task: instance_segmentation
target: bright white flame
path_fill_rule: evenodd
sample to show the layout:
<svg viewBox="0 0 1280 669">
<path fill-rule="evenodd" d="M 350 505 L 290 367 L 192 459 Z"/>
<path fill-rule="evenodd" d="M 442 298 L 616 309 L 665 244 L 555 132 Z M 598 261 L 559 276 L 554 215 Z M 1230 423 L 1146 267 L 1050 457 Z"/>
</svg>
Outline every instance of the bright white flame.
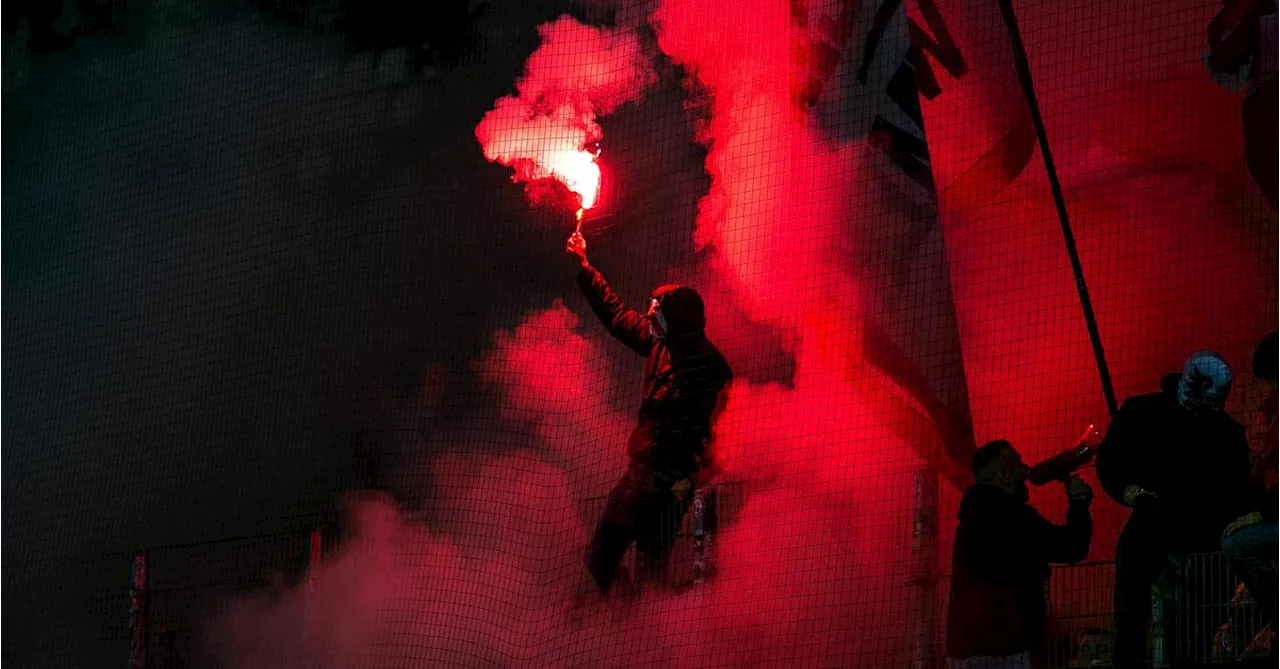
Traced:
<svg viewBox="0 0 1280 669">
<path fill-rule="evenodd" d="M 586 210 L 594 206 L 599 190 L 601 178 L 601 171 L 593 153 L 585 151 L 565 151 L 556 153 L 549 168 L 554 177 L 562 182 L 573 192 L 581 196 L 581 209 Z"/>
</svg>

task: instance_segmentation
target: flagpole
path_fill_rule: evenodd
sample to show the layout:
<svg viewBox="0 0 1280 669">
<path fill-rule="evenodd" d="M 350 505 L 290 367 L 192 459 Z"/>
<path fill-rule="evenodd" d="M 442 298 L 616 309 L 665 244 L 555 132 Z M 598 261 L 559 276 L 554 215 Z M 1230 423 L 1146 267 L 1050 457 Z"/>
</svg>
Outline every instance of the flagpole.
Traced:
<svg viewBox="0 0 1280 669">
<path fill-rule="evenodd" d="M 1012 4 L 1012 0 L 998 0 L 1001 12 L 1009 34 L 1019 81 L 1032 118 L 1071 265 L 1090 338 L 1101 383 L 1109 411 L 1113 416 L 1118 410 L 1118 405 L 1093 308 L 1084 275 L 1062 190 L 1053 160 L 1043 120 L 1032 80 L 1031 71 Z"/>
</svg>

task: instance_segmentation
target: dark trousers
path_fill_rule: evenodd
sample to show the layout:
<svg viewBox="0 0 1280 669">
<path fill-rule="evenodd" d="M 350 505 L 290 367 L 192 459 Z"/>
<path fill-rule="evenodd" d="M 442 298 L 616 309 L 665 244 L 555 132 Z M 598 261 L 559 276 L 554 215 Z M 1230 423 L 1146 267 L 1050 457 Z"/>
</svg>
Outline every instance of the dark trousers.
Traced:
<svg viewBox="0 0 1280 669">
<path fill-rule="evenodd" d="M 1184 608 L 1204 609 L 1229 601 L 1233 583 L 1217 578 L 1192 558 L 1182 556 L 1215 552 L 1218 548 L 1214 532 L 1167 527 L 1157 519 L 1130 518 L 1118 542 L 1116 554 L 1114 669 L 1135 669 L 1149 666 L 1148 638 L 1152 615 L 1152 587 L 1168 568 L 1179 595 L 1165 608 L 1166 628 L 1164 635 L 1166 653 L 1177 659 L 1189 659 L 1189 655 L 1207 648 L 1215 629 L 1222 621 L 1206 615 L 1189 618 Z"/>
<path fill-rule="evenodd" d="M 1245 583 L 1263 615 L 1266 623 L 1277 624 L 1277 594 L 1280 589 L 1280 580 L 1277 575 L 1277 523 L 1259 523 L 1236 531 L 1223 540 L 1223 552 L 1230 562 L 1232 569 Z"/>
<path fill-rule="evenodd" d="M 1130 520 L 1122 533 L 1116 549 L 1116 578 L 1114 596 L 1115 623 L 1114 662 L 1115 669 L 1133 669 L 1148 666 L 1148 630 L 1151 619 L 1152 587 L 1167 565 L 1169 552 L 1166 536 L 1162 529 Z"/>
<path fill-rule="evenodd" d="M 636 545 L 638 567 L 647 575 L 662 571 L 692 497 L 692 491 L 680 500 L 671 490 L 676 481 L 691 477 L 692 473 L 656 468 L 639 461 L 633 461 L 622 478 L 608 496 L 605 508 L 598 523 L 586 557 L 587 568 L 602 593 L 607 594 L 613 585 L 616 573 L 626 551 L 634 541 Z"/>
</svg>

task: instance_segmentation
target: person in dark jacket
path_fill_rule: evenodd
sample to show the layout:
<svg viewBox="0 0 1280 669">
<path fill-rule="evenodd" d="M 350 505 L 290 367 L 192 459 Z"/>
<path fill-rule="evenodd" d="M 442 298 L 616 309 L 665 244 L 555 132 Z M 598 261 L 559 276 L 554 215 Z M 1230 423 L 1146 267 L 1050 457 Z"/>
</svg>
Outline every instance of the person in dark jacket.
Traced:
<svg viewBox="0 0 1280 669">
<path fill-rule="evenodd" d="M 1261 419 L 1267 427 L 1264 444 L 1255 475 L 1257 493 L 1252 510 L 1234 521 L 1223 533 L 1222 543 L 1223 551 L 1237 575 L 1242 579 L 1268 622 L 1274 626 L 1276 622 L 1280 584 L 1277 577 L 1278 515 L 1280 508 L 1280 496 L 1275 485 L 1266 488 L 1266 476 L 1276 472 L 1278 462 L 1276 416 L 1277 361 L 1280 354 L 1280 334 L 1273 332 L 1263 339 L 1255 350 L 1253 361 L 1253 375 L 1270 386 L 1271 391 L 1264 406 Z"/>
<path fill-rule="evenodd" d="M 579 267 L 578 282 L 591 307 L 610 334 L 647 359 L 637 424 L 626 445 L 631 464 L 609 496 L 586 557 L 587 567 L 601 593 L 608 595 L 627 547 L 636 542 L 638 562 L 648 576 L 660 573 L 691 499 L 690 490 L 708 480 L 712 472 L 707 451 L 715 416 L 723 406 L 724 390 L 733 377 L 728 363 L 705 335 L 705 310 L 701 296 L 691 288 L 675 285 L 663 285 L 653 291 L 646 314 L 627 309 L 598 270 L 587 261 L 585 239 L 576 232 L 567 241 L 566 252 Z"/>
<path fill-rule="evenodd" d="M 1244 428 L 1223 410 L 1233 380 L 1228 364 L 1214 352 L 1200 351 L 1187 361 L 1176 389 L 1128 398 L 1114 417 L 1100 447 L 1095 466 L 1105 492 L 1116 501 L 1133 509 L 1116 547 L 1115 622 L 1115 666 L 1119 669 L 1146 666 L 1148 626 L 1151 614 L 1151 587 L 1165 568 L 1170 555 L 1213 552 L 1219 549 L 1221 532 L 1247 509 L 1250 472 L 1249 446 Z"/>
<path fill-rule="evenodd" d="M 1087 483 L 1073 476 L 1065 481 L 1069 504 L 1065 526 L 1051 523 L 1029 504 L 1026 477 L 1029 469 L 1008 441 L 998 440 L 986 444 L 976 451 L 972 464 L 976 483 L 965 490 L 959 510 L 959 524 L 953 545 L 953 563 L 946 643 L 949 666 L 955 669 L 1019 669 L 1044 666 L 1046 648 L 1045 633 L 1047 603 L 1044 591 L 1052 563 L 1074 564 L 1086 558 L 1091 543 L 1092 521 L 1089 509 L 1094 493 Z"/>
</svg>

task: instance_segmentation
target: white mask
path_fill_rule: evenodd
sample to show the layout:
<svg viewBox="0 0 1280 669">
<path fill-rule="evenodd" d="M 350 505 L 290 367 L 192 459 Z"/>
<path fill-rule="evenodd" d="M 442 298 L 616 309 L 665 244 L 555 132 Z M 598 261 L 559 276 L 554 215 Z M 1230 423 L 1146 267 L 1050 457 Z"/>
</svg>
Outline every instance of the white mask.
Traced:
<svg viewBox="0 0 1280 669">
<path fill-rule="evenodd" d="M 656 325 L 652 320 L 649 325 L 651 334 L 656 338 L 660 339 L 664 338 L 667 331 L 667 325 L 666 320 L 661 311 L 657 311 L 655 314 Z"/>
<path fill-rule="evenodd" d="M 1232 387 L 1232 374 L 1227 362 L 1215 353 L 1208 351 L 1201 351 L 1192 355 L 1185 365 L 1178 389 L 1178 400 L 1186 408 L 1193 411 L 1222 409 Z"/>
<path fill-rule="evenodd" d="M 667 322 L 660 308 L 657 300 L 651 300 L 651 311 L 652 317 L 649 321 L 649 329 L 652 336 L 658 339 L 664 338 L 668 330 Z"/>
</svg>

